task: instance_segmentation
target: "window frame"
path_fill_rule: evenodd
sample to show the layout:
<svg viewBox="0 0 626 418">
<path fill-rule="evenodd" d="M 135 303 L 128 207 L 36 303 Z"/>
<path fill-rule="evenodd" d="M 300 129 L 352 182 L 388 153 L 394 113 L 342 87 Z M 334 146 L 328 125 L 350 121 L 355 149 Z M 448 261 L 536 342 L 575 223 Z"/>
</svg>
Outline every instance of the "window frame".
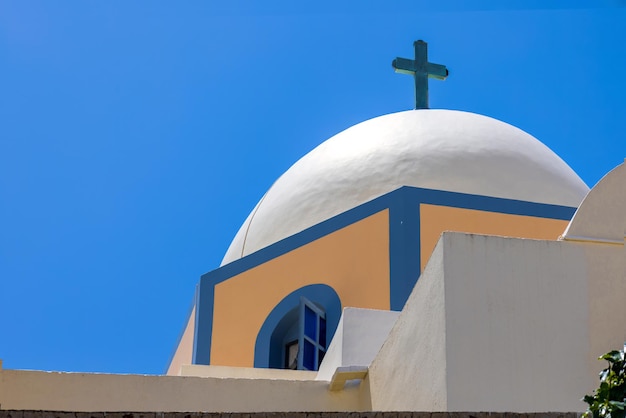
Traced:
<svg viewBox="0 0 626 418">
<path fill-rule="evenodd" d="M 298 370 L 306 370 L 317 371 L 326 352 L 327 347 L 321 344 L 321 322 L 323 319 L 326 323 L 326 312 L 316 304 L 305 297 L 301 296 L 299 310 L 298 355 Z M 311 310 L 315 316 L 315 338 L 306 335 L 306 309 Z M 312 345 L 314 349 L 313 358 L 313 368 L 305 367 L 305 342 Z M 323 339 L 328 342 L 326 334 Z M 327 323 L 325 330 L 327 334 Z"/>
</svg>

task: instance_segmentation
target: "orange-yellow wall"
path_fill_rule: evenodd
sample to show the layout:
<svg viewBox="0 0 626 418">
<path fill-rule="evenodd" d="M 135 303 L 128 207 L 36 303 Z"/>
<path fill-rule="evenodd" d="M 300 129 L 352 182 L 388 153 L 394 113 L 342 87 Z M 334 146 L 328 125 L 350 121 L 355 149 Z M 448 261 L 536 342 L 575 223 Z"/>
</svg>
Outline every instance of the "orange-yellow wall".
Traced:
<svg viewBox="0 0 626 418">
<path fill-rule="evenodd" d="M 260 328 L 271 311 L 285 296 L 306 285 L 319 283 L 331 286 L 338 293 L 343 306 L 354 306 L 376 309 L 389 309 L 390 292 L 389 287 L 389 219 L 388 210 L 384 210 L 231 278 L 215 286 L 212 342 L 211 349 L 211 364 L 247 367 L 253 367 L 255 342 Z"/>
<path fill-rule="evenodd" d="M 426 204 L 420 204 L 420 218 L 421 266 L 423 270 L 442 232 L 451 231 L 526 238 L 555 240 L 562 234 L 568 224 L 568 221 L 517 215 L 506 214 L 459 208 Z"/>
</svg>

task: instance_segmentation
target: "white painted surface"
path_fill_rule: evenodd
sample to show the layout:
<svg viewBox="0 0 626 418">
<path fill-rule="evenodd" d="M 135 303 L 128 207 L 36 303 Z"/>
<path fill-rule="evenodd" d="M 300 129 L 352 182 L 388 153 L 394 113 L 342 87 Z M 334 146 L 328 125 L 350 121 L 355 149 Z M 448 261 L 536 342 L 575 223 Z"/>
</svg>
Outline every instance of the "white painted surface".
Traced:
<svg viewBox="0 0 626 418">
<path fill-rule="evenodd" d="M 399 312 L 357 308 L 344 308 L 337 330 L 319 369 L 316 380 L 330 381 L 333 375 L 338 367 L 359 366 L 369 366 L 388 336 L 400 313 Z"/>
<path fill-rule="evenodd" d="M 623 163 L 605 175 L 592 189 L 585 198 L 565 231 L 563 238 L 567 240 L 595 240 L 622 243 L 626 233 L 626 163 Z"/>
<path fill-rule="evenodd" d="M 626 293 L 625 251 L 622 246 L 583 242 L 545 241 L 485 236 L 445 232 L 390 335 L 370 368 L 369 378 L 373 410 L 488 411 L 501 412 L 584 411 L 586 406 L 579 398 L 598 387 L 598 373 L 604 366 L 597 356 L 623 345 L 626 307 L 622 299 Z"/>
<path fill-rule="evenodd" d="M 370 200 L 403 186 L 410 186 L 577 207 L 588 191 L 587 187 L 565 162 L 535 138 L 515 127 L 488 117 L 465 112 L 446 110 L 414 110 L 381 116 L 356 125 L 330 138 L 299 160 L 276 181 L 250 214 L 233 240 L 223 260 L 222 266 Z"/>
<path fill-rule="evenodd" d="M 445 313 L 445 306 L 443 271 L 443 250 L 441 239 L 436 246 L 424 271 L 417 283 L 397 321 L 380 351 L 372 363 L 366 382 L 370 385 L 372 410 L 425 411 L 447 411 L 447 393 Z"/>
<path fill-rule="evenodd" d="M 446 319 L 446 356 L 448 375 L 448 411 L 479 410 L 523 412 L 534 411 L 584 411 L 586 406 L 579 399 L 597 383 L 597 374 L 588 374 L 589 362 L 600 365 L 589 351 L 589 328 L 587 262 L 583 246 L 553 241 L 541 241 L 444 233 Z"/>
<path fill-rule="evenodd" d="M 329 392 L 327 382 L 272 379 L 251 379 L 163 376 L 94 374 L 80 373 L 56 373 L 33 371 L 9 370 L 0 370 L 0 403 L 2 409 L 64 411 L 105 411 L 214 412 L 361 411 L 369 407 L 369 398 L 357 387 L 352 387 L 336 392 Z"/>
<path fill-rule="evenodd" d="M 299 370 L 272 369 L 268 368 L 236 367 L 227 366 L 205 365 L 182 365 L 180 372 L 181 376 L 211 377 L 218 378 L 258 379 L 285 380 L 295 381 L 296 380 L 315 380 L 317 373 L 313 371 Z"/>
</svg>

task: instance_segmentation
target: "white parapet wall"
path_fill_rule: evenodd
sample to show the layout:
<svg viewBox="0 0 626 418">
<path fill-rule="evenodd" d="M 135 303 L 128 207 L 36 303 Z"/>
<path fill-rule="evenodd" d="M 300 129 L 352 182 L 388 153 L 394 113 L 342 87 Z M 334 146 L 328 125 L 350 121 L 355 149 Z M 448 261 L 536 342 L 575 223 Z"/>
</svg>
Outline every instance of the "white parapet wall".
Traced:
<svg viewBox="0 0 626 418">
<path fill-rule="evenodd" d="M 356 387 L 336 392 L 329 391 L 328 382 L 309 380 L 261 379 L 138 375 L 123 375 L 80 373 L 67 373 L 13 370 L 0 370 L 0 409 L 9 410 L 80 411 L 86 412 L 95 411 L 226 412 L 352 411 L 361 411 L 369 408 L 369 398 Z"/>
<path fill-rule="evenodd" d="M 624 246 L 598 243 L 532 240 L 454 233 L 444 233 L 389 337 L 371 366 L 367 380 L 371 388 L 373 410 L 421 410 L 530 412 L 553 411 L 584 411 L 586 406 L 580 399 L 598 386 L 598 373 L 605 365 L 596 358 L 609 350 L 622 348 L 626 318 L 626 288 Z"/>
<path fill-rule="evenodd" d="M 321 365 L 316 380 L 330 381 L 338 367 L 360 366 L 367 367 L 372 362 L 399 316 L 400 312 L 378 310 L 358 308 L 344 308 L 337 330 Z"/>
<path fill-rule="evenodd" d="M 424 272 L 415 287 L 383 346 L 372 363 L 365 383 L 370 387 L 372 407 L 375 410 L 392 410 L 447 411 L 445 329 L 445 305 L 443 271 L 443 246 L 440 240 L 433 252 Z"/>
<path fill-rule="evenodd" d="M 315 380 L 317 373 L 316 371 L 261 368 L 235 367 L 228 366 L 206 365 L 181 365 L 180 372 L 180 376 L 189 376 L 219 378 L 254 379 L 277 380 L 300 381 Z"/>
</svg>

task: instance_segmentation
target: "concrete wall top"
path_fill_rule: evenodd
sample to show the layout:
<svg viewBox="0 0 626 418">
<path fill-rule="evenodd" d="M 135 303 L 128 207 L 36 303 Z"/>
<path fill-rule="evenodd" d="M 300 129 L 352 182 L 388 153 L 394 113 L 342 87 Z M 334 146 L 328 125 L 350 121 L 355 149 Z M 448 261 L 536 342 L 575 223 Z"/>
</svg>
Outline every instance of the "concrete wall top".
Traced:
<svg viewBox="0 0 626 418">
<path fill-rule="evenodd" d="M 578 413 L 562 413 L 556 412 L 523 414 L 517 413 L 463 412 L 464 413 L 428 412 L 306 412 L 292 412 L 282 413 L 278 412 L 232 413 L 221 412 L 223 413 L 176 412 L 172 413 L 152 412 L 120 412 L 116 413 L 104 412 L 95 412 L 89 413 L 22 410 L 0 410 L 0 418 L 223 418 L 335 418 L 580 418 Z"/>
<path fill-rule="evenodd" d="M 363 399 L 358 387 L 350 387 L 338 392 L 329 392 L 328 382 L 269 379 L 243 379 L 198 377 L 69 373 L 11 370 L 0 370 L 0 408 L 14 410 L 69 411 L 85 412 L 98 411 L 120 412 L 125 411 L 158 411 L 165 412 L 188 411 L 217 412 L 244 412 L 341 411 L 363 411 L 369 408 L 369 398 Z"/>
<path fill-rule="evenodd" d="M 209 377 L 216 378 L 260 379 L 281 380 L 288 380 L 292 381 L 299 380 L 314 380 L 317 374 L 316 372 L 303 370 L 293 370 L 262 368 L 238 367 L 207 365 L 182 365 L 180 375 L 184 376 Z"/>
</svg>

